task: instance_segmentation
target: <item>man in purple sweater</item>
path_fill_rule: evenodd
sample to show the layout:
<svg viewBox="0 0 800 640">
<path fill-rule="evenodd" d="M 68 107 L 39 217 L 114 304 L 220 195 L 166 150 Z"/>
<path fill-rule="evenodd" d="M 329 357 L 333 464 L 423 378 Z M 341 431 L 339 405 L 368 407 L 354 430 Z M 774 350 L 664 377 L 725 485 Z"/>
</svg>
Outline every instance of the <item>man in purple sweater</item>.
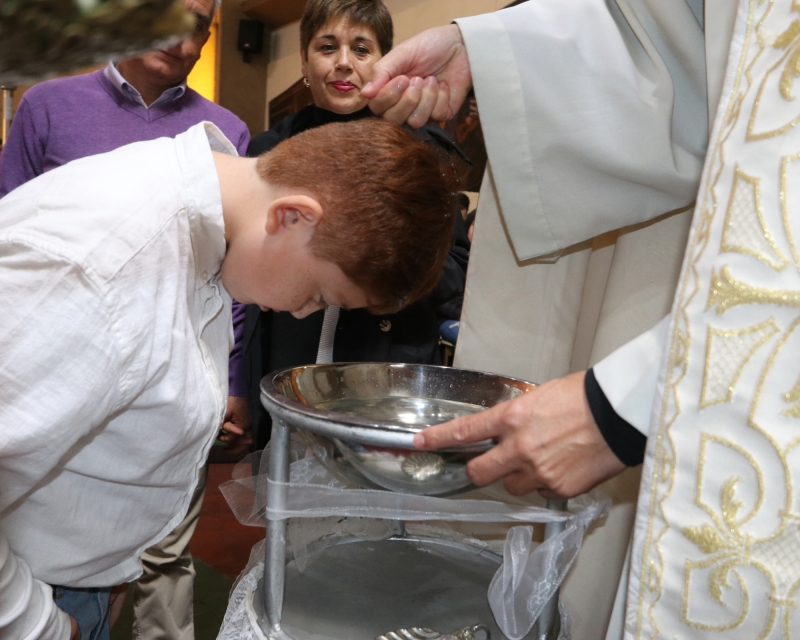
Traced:
<svg viewBox="0 0 800 640">
<path fill-rule="evenodd" d="M 174 46 L 113 64 L 92 73 L 47 81 L 30 88 L 22 99 L 0 156 L 0 197 L 37 176 L 72 160 L 113 150 L 128 143 L 175 136 L 201 121 L 212 121 L 236 145 L 240 155 L 245 155 L 250 137 L 245 124 L 231 112 L 207 100 L 186 86 L 186 80 L 209 36 L 209 26 L 220 0 L 183 0 L 196 17 L 196 26 L 192 35 Z M 142 554 L 144 573 L 134 587 L 134 637 L 149 640 L 192 640 L 194 636 L 192 600 L 194 571 L 188 545 L 196 524 L 205 489 L 205 479 L 201 479 L 186 518 L 164 541 Z M 229 400 L 222 438 L 230 445 L 248 445 L 250 421 L 241 366 L 240 341 L 244 307 L 234 307 L 234 328 L 236 343 L 229 362 Z M 100 629 L 107 626 L 108 611 L 98 611 L 97 617 L 98 638 L 104 637 Z M 59 597 L 85 598 L 86 593 L 59 590 Z M 80 621 L 83 628 L 95 623 Z"/>
</svg>

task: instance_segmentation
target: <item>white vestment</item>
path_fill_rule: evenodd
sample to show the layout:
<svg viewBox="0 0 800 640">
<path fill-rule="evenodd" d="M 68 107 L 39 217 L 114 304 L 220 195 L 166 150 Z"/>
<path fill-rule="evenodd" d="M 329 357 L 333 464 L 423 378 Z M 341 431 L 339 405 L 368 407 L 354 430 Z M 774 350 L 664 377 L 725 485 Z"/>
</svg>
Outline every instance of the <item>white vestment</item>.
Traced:
<svg viewBox="0 0 800 640">
<path fill-rule="evenodd" d="M 709 117 L 719 100 L 736 2 L 709 0 L 704 7 L 698 2 L 636 0 L 632 2 L 533 0 L 512 9 L 458 21 L 467 47 L 490 164 L 481 192 L 455 365 L 492 371 L 540 382 L 591 366 L 654 325 L 670 311 L 706 150 Z M 573 635 L 577 640 L 603 638 L 615 603 L 614 588 L 622 572 L 639 486 L 639 469 L 629 471 L 602 486 L 616 501 L 606 524 L 590 533 L 562 592 L 573 619 Z M 664 326 L 625 347 L 596 369 L 598 380 L 617 411 L 643 432 L 648 427 Z M 621 636 L 623 603 L 620 598 L 608 637 Z M 610 369 L 626 371 L 627 376 L 608 376 Z"/>
<path fill-rule="evenodd" d="M 797 597 L 800 586 L 800 512 L 795 485 L 800 468 L 798 428 L 800 417 L 800 216 L 800 101 L 797 97 L 800 53 L 800 8 L 794 0 L 740 0 L 719 107 L 711 137 L 691 230 L 666 335 L 666 349 L 661 362 L 637 509 L 625 623 L 625 638 L 796 638 L 800 633 Z"/>
</svg>

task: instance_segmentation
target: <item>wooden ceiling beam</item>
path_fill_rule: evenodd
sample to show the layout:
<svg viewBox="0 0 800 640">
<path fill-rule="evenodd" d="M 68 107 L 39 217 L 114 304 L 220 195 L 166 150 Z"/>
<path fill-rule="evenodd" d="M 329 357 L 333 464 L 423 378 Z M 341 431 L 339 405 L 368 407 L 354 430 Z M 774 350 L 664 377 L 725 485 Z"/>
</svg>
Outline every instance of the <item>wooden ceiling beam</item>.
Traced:
<svg viewBox="0 0 800 640">
<path fill-rule="evenodd" d="M 244 13 L 251 18 L 259 20 L 265 24 L 268 29 L 273 30 L 300 19 L 305 5 L 305 0 L 241 0 L 241 7 Z"/>
</svg>

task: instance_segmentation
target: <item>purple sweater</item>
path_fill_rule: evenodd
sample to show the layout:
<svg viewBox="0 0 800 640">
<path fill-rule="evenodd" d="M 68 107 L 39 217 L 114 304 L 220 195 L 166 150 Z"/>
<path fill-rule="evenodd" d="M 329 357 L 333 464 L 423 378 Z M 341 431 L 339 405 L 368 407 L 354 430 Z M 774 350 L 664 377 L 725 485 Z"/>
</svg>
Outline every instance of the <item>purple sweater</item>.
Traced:
<svg viewBox="0 0 800 640">
<path fill-rule="evenodd" d="M 38 84 L 27 91 L 21 101 L 0 157 L 0 198 L 36 176 L 75 159 L 110 151 L 130 143 L 165 137 L 173 137 L 201 121 L 207 120 L 216 124 L 238 149 L 240 155 L 245 156 L 250 135 L 244 123 L 231 112 L 209 101 L 188 87 L 182 96 L 166 104 L 148 109 L 129 99 L 110 82 L 102 69 L 88 74 L 55 79 Z M 229 364 L 229 395 L 246 396 L 246 388 L 241 367 L 241 343 L 244 314 L 244 306 L 235 304 L 233 318 L 235 341 Z"/>
</svg>

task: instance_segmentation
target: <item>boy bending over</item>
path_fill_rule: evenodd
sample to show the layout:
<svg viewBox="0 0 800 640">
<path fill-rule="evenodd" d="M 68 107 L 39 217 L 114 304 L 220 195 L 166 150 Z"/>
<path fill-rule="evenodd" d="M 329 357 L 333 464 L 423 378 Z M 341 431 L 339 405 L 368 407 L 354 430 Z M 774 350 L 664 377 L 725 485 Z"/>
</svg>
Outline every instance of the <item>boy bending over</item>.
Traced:
<svg viewBox="0 0 800 640">
<path fill-rule="evenodd" d="M 77 625 L 89 607 L 103 607 L 108 587 L 130 581 L 139 575 L 138 555 L 171 531 L 184 516 L 199 472 L 222 422 L 227 394 L 227 359 L 232 342 L 230 298 L 302 317 L 329 304 L 392 313 L 433 288 L 451 243 L 456 185 L 434 149 L 396 126 L 377 118 L 313 129 L 288 140 L 258 159 L 238 158 L 234 148 L 214 125 L 201 122 L 176 138 L 131 144 L 109 153 L 73 161 L 22 186 L 0 201 L 0 606 L 0 638 L 77 638 Z M 88 623 L 81 628 L 84 640 L 94 633 Z"/>
</svg>

